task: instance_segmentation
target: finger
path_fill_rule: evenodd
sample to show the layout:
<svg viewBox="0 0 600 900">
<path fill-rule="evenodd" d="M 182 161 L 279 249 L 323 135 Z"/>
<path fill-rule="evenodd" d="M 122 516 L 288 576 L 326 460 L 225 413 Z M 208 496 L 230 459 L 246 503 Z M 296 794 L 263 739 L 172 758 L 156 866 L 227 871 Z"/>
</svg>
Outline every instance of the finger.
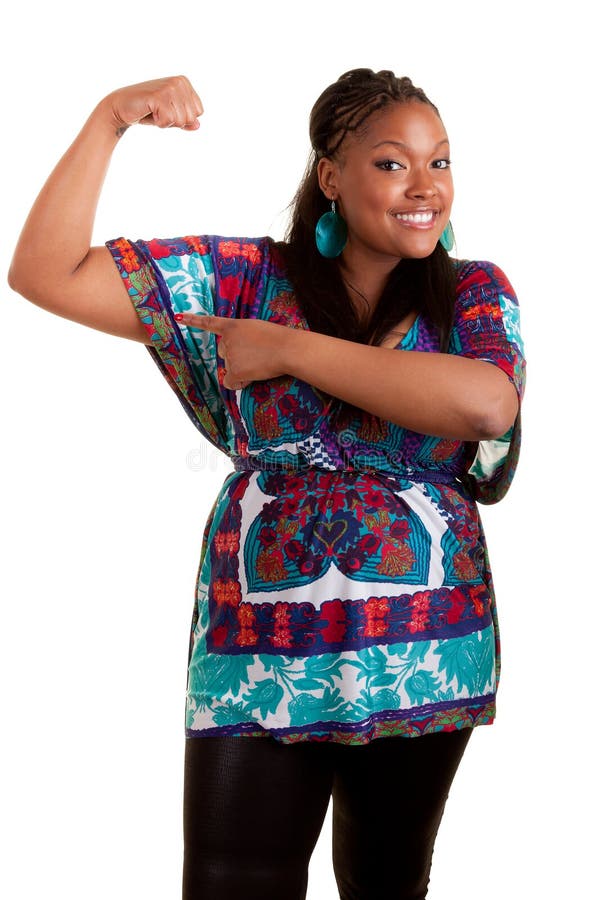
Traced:
<svg viewBox="0 0 600 900">
<path fill-rule="evenodd" d="M 160 127 L 171 127 L 175 128 L 184 126 L 187 121 L 187 114 L 181 100 L 177 97 L 171 97 L 166 107 L 162 112 Z"/>
<path fill-rule="evenodd" d="M 220 321 L 217 321 L 218 317 L 206 315 L 202 315 L 187 313 L 174 315 L 176 319 L 193 328 L 199 328 L 217 334 L 222 334 L 224 329 Z"/>
<path fill-rule="evenodd" d="M 204 111 L 204 108 L 201 100 L 198 94 L 192 88 L 192 102 L 194 109 L 194 115 L 198 116 L 202 115 Z"/>
<path fill-rule="evenodd" d="M 191 130 L 199 127 L 199 123 L 197 120 L 193 102 L 191 99 L 187 99 L 184 104 L 185 114 L 185 123 L 182 128 Z"/>
<path fill-rule="evenodd" d="M 182 107 L 181 100 L 178 98 L 174 99 L 171 99 L 170 103 L 171 117 L 171 122 L 170 127 L 181 127 L 185 124 L 186 118 L 185 111 Z"/>
<path fill-rule="evenodd" d="M 224 376 L 222 383 L 222 386 L 229 390 L 236 391 L 244 389 L 250 382 L 248 381 L 237 381 Z"/>
<path fill-rule="evenodd" d="M 182 129 L 187 130 L 197 130 L 200 126 L 200 122 L 199 122 L 190 106 L 186 104 L 186 122 L 182 125 Z"/>
</svg>

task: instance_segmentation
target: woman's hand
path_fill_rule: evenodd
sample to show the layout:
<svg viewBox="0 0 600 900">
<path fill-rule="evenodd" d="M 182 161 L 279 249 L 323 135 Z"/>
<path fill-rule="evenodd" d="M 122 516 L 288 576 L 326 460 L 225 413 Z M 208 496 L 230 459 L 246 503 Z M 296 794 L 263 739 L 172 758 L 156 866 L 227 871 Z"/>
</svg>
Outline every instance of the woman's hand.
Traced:
<svg viewBox="0 0 600 900">
<path fill-rule="evenodd" d="M 265 380 L 288 374 L 285 362 L 290 342 L 294 337 L 295 329 L 275 323 L 254 319 L 231 319 L 226 317 L 188 314 L 177 314 L 176 319 L 186 326 L 205 330 L 217 335 L 217 353 L 224 360 L 225 366 L 222 370 L 224 377 L 221 383 L 227 389 L 238 390 L 248 385 L 251 381 Z"/>
<path fill-rule="evenodd" d="M 103 102 L 112 112 L 116 128 L 123 130 L 136 123 L 154 125 L 160 128 L 177 127 L 187 130 L 197 130 L 200 124 L 197 118 L 203 113 L 203 107 L 199 97 L 186 76 L 180 75 L 151 80 L 117 89 L 107 96 Z"/>
</svg>

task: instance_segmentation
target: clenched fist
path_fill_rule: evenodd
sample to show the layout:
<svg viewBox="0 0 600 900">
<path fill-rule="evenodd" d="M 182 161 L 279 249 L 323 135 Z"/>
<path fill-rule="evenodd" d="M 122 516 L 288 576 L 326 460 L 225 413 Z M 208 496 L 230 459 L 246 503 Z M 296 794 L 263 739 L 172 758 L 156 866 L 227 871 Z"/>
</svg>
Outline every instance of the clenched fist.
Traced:
<svg viewBox="0 0 600 900">
<path fill-rule="evenodd" d="M 160 128 L 177 127 L 187 130 L 197 130 L 200 124 L 197 117 L 203 113 L 203 107 L 199 97 L 186 76 L 180 75 L 151 80 L 117 89 L 107 96 L 104 101 L 112 114 L 116 129 L 122 132 L 134 123 L 154 125 Z"/>
</svg>

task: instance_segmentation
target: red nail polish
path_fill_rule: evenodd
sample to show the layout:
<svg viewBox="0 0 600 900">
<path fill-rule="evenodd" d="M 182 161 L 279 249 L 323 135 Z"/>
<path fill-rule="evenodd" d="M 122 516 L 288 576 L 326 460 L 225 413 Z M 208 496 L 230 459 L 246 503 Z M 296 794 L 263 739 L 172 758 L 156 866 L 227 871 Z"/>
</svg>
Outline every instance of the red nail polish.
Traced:
<svg viewBox="0 0 600 900">
<path fill-rule="evenodd" d="M 184 320 L 183 319 L 183 314 L 177 313 L 174 316 L 175 320 L 180 321 Z"/>
</svg>

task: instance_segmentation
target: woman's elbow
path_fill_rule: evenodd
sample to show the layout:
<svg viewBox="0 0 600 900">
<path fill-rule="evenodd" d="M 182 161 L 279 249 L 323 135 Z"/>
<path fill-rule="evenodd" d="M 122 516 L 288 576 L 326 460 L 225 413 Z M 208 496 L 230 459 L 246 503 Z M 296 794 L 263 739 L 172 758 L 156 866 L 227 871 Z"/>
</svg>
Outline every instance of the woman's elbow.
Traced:
<svg viewBox="0 0 600 900">
<path fill-rule="evenodd" d="M 501 437 L 514 425 L 519 409 L 518 397 L 514 387 L 509 381 L 507 384 L 508 390 L 504 390 L 494 403 L 489 403 L 480 418 L 481 440 L 493 440 Z"/>
</svg>

